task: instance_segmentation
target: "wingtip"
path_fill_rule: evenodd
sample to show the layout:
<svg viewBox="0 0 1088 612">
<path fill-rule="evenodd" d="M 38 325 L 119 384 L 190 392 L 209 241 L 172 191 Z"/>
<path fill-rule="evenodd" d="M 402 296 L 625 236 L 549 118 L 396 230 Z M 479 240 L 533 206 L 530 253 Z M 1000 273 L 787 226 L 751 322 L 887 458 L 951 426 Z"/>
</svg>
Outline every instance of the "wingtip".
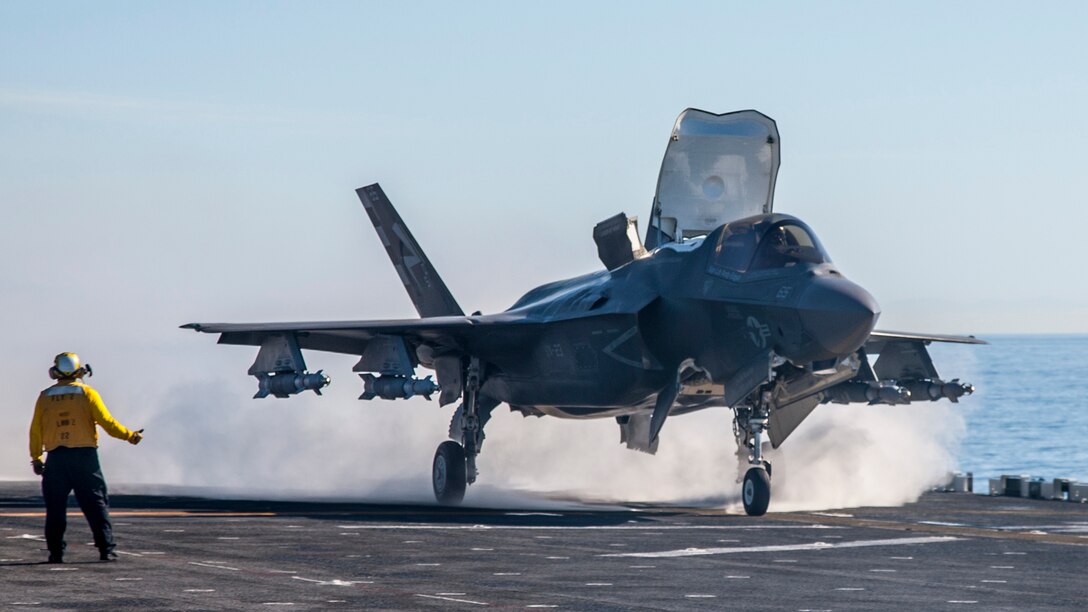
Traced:
<svg viewBox="0 0 1088 612">
<path fill-rule="evenodd" d="M 973 335 L 959 335 L 931 334 L 883 330 L 874 330 L 870 336 L 879 338 L 913 340 L 921 341 L 926 343 L 935 342 L 953 343 L 977 345 L 986 345 L 990 344 L 988 341 L 980 339 Z"/>
</svg>

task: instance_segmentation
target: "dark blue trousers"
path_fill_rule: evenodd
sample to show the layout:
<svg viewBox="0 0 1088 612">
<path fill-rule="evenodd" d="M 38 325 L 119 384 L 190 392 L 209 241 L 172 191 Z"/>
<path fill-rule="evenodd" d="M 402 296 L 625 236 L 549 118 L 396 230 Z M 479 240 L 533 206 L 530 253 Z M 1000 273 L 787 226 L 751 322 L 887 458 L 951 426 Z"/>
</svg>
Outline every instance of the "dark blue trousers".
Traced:
<svg viewBox="0 0 1088 612">
<path fill-rule="evenodd" d="M 48 452 L 42 483 L 42 491 L 46 506 L 45 538 L 51 556 L 62 557 L 66 545 L 64 538 L 69 494 L 74 491 L 76 499 L 91 528 L 95 545 L 101 552 L 111 552 L 115 547 L 110 519 L 107 487 L 95 448 L 77 448 L 60 447 Z"/>
</svg>

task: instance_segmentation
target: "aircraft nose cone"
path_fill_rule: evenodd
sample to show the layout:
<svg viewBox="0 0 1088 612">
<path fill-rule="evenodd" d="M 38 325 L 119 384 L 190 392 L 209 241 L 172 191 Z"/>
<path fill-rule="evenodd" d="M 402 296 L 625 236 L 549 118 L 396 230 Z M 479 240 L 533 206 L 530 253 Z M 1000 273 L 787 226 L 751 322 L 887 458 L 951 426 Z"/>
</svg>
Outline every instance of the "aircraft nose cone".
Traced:
<svg viewBox="0 0 1088 612">
<path fill-rule="evenodd" d="M 802 295 L 798 305 L 802 326 L 823 352 L 822 359 L 844 356 L 854 351 L 864 343 L 874 327 L 880 311 L 875 299 L 862 287 L 842 277 L 830 276 L 815 277 Z"/>
</svg>

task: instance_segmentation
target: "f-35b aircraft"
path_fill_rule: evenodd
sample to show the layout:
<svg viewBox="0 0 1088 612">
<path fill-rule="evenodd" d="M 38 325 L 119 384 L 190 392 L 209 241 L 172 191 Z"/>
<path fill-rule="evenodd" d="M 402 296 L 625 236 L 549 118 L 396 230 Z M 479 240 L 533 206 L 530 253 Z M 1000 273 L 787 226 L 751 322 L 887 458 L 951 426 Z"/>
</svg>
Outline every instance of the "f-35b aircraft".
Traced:
<svg viewBox="0 0 1088 612">
<path fill-rule="evenodd" d="M 811 229 L 796 217 L 772 212 L 780 143 L 775 121 L 753 110 L 718 115 L 688 108 L 676 120 L 661 169 L 644 242 L 638 237 L 637 222 L 621 213 L 592 228 L 603 270 L 533 288 L 503 313 L 466 315 L 377 183 L 356 191 L 418 312 L 419 319 L 280 323 L 192 323 L 182 327 L 220 335 L 218 343 L 261 347 L 249 373 L 259 380 L 258 397 L 286 397 L 307 390 L 319 391 L 331 381 L 323 372 L 309 373 L 300 349 L 357 355 L 364 400 L 438 396 L 440 406 L 461 401 L 452 418 L 449 440 L 439 444 L 432 466 L 433 490 L 439 503 L 457 504 L 475 479 L 485 423 L 501 403 L 524 415 L 577 419 L 614 418 L 628 448 L 654 453 L 666 418 L 712 407 L 731 408 L 738 454 L 749 466 L 743 478 L 743 504 L 748 515 L 763 515 L 770 504 L 772 467 L 765 459 L 764 436 L 776 449 L 820 403 L 901 404 L 959 398 L 974 391 L 972 385 L 940 378 L 925 347 L 932 342 L 983 343 L 975 338 L 873 331 L 880 309 L 870 293 L 841 274 Z M 433 370 L 437 379 L 416 377 L 419 367 Z"/>
</svg>

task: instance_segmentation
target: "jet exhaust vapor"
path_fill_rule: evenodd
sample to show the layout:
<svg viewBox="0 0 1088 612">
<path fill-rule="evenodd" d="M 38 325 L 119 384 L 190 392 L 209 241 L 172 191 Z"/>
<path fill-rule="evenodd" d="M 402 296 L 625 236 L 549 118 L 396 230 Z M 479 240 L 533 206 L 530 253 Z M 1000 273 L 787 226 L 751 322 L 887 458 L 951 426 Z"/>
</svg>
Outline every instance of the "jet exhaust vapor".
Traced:
<svg viewBox="0 0 1088 612">
<path fill-rule="evenodd" d="M 970 384 L 940 378 L 926 347 L 934 342 L 981 344 L 976 338 L 875 331 L 879 308 L 873 296 L 839 272 L 813 231 L 800 219 L 772 211 L 780 141 L 775 121 L 753 110 L 717 115 L 688 108 L 676 121 L 664 158 L 644 243 L 638 238 L 637 221 L 620 213 L 598 224 L 593 233 L 604 270 L 535 287 L 502 313 L 465 315 L 377 183 L 356 191 L 418 312 L 420 319 L 283 323 L 191 323 L 182 327 L 220 335 L 219 343 L 261 347 L 249 373 L 260 381 L 258 396 L 284 397 L 328 385 L 327 375 L 308 372 L 301 349 L 359 356 L 353 369 L 364 380 L 363 400 L 437 395 L 441 406 L 460 401 L 449 426 L 449 440 L 440 444 L 432 462 L 431 487 L 440 503 L 459 503 L 477 477 L 484 427 L 501 404 L 525 416 L 548 416 L 566 419 L 615 419 L 627 448 L 656 454 L 666 419 L 715 407 L 732 409 L 732 427 L 743 467 L 741 498 L 746 513 L 759 516 L 769 509 L 772 471 L 768 449 L 777 449 L 821 403 L 901 404 L 957 399 L 974 391 Z M 437 380 L 416 377 L 419 367 L 432 370 Z"/>
</svg>

